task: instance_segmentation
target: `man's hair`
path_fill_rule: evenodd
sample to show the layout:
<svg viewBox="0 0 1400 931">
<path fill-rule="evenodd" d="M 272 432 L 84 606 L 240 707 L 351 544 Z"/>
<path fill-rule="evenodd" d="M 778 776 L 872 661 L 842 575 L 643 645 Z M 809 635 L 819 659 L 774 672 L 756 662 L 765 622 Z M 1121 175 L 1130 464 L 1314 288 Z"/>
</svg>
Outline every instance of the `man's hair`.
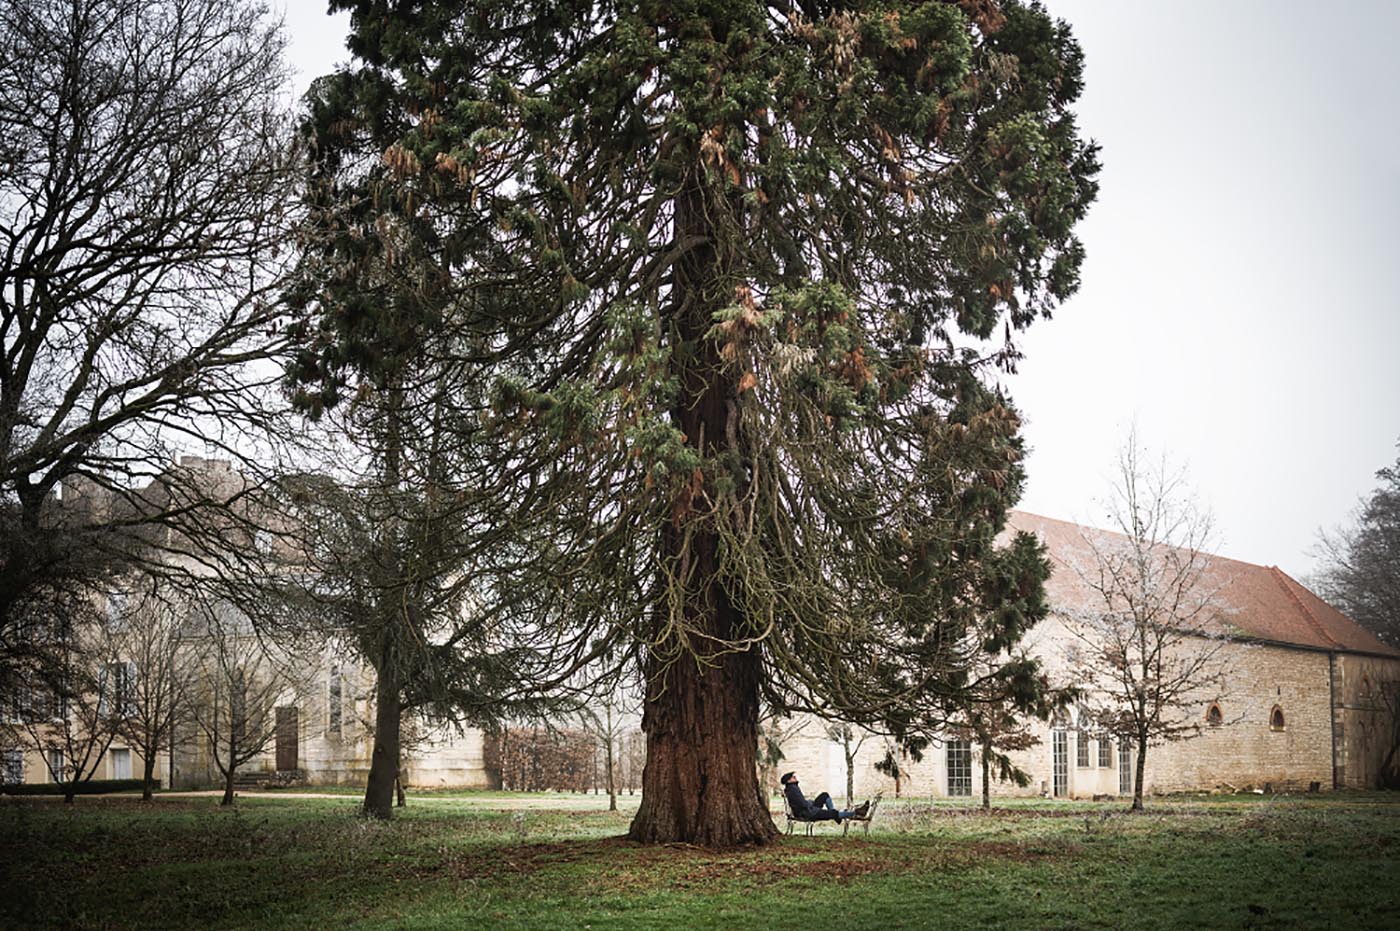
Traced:
<svg viewBox="0 0 1400 931">
<path fill-rule="evenodd" d="M 789 783 L 790 781 L 794 781 L 795 773 L 791 771 L 780 776 L 780 783 L 785 784 Z"/>
</svg>

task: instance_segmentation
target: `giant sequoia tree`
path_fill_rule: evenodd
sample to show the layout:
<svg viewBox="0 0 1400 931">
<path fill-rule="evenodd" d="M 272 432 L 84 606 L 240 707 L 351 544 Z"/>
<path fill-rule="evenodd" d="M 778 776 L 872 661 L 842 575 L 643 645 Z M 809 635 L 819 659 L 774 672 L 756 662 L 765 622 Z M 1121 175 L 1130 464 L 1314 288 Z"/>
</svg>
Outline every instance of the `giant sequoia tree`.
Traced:
<svg viewBox="0 0 1400 931">
<path fill-rule="evenodd" d="M 1075 289 L 1082 252 L 1071 230 L 1095 195 L 1096 151 L 1078 137 L 1069 107 L 1081 89 L 1081 55 L 1066 26 L 1021 3 L 600 2 L 444 4 L 334 0 L 352 13 L 353 68 L 320 82 L 309 123 L 317 160 L 308 247 L 321 271 L 293 296 L 303 309 L 302 403 L 314 411 L 374 382 L 386 353 L 410 349 L 416 333 L 451 331 L 483 398 L 462 443 L 482 541 L 471 562 L 481 610 L 548 634 L 522 666 L 522 684 L 547 685 L 599 660 L 639 661 L 646 680 L 644 797 L 631 831 L 641 841 L 762 842 L 775 833 L 754 775 L 759 704 L 823 710 L 906 738 L 939 722 L 969 683 L 969 659 L 1013 642 L 1027 616 L 995 604 L 1009 589 L 1025 598 L 1043 572 L 1026 547 L 997 551 L 992 543 L 1020 486 L 1018 419 L 988 377 L 1015 357 L 1009 338 Z M 383 292 L 386 267 L 405 285 Z"/>
</svg>

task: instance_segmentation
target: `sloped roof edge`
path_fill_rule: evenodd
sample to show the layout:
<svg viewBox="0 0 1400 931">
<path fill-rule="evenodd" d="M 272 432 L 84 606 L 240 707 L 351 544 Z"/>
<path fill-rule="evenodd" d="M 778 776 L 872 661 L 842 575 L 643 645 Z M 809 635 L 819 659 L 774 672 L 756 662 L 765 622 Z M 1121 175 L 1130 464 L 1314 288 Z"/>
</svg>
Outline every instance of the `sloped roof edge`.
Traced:
<svg viewBox="0 0 1400 931">
<path fill-rule="evenodd" d="M 1211 554 L 1209 570 L 1211 581 L 1229 614 L 1228 622 L 1241 638 L 1327 651 L 1352 652 L 1400 658 L 1400 652 L 1363 628 L 1275 566 L 1266 567 Z M 1008 529 L 1032 533 L 1047 546 L 1054 569 L 1046 588 L 1052 605 L 1067 610 L 1090 609 L 1096 596 L 1073 567 L 1091 563 L 1094 557 L 1089 538 L 1123 539 L 1121 534 L 1013 509 L 1009 516 Z"/>
</svg>

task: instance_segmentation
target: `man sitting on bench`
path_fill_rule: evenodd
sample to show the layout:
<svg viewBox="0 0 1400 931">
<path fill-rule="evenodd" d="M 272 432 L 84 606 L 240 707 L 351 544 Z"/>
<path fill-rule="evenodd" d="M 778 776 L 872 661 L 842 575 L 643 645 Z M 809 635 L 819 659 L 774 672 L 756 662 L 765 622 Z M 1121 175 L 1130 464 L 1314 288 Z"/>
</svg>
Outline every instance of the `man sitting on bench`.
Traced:
<svg viewBox="0 0 1400 931">
<path fill-rule="evenodd" d="M 789 772 L 780 777 L 789 808 L 794 818 L 807 821 L 835 820 L 838 825 L 845 819 L 863 819 L 868 814 L 871 804 L 868 800 L 853 810 L 836 810 L 828 792 L 823 792 L 810 802 L 805 798 L 799 787 L 799 782 L 794 772 Z"/>
</svg>

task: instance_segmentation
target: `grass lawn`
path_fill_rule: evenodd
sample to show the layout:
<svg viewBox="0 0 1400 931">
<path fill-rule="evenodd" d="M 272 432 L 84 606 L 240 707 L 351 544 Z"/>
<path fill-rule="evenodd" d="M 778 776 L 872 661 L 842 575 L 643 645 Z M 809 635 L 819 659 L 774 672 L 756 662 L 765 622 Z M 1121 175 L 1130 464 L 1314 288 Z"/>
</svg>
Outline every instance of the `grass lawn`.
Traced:
<svg viewBox="0 0 1400 931">
<path fill-rule="evenodd" d="M 473 792 L 412 804 L 392 823 L 359 820 L 354 797 L 307 799 L 246 796 L 229 812 L 205 798 L 163 799 L 147 804 L 127 798 L 80 797 L 72 807 L 48 800 L 3 798 L 0 808 L 0 927 L 157 928 L 747 928 L 819 930 L 830 928 L 1400 928 L 1400 795 L 1153 799 L 1145 816 L 1129 816 L 1118 803 L 1009 802 L 988 816 L 952 803 L 887 801 L 868 840 L 819 826 L 819 836 L 786 838 L 770 848 L 712 852 L 685 847 L 645 848 L 621 840 L 631 814 L 582 809 L 576 796 L 566 810 L 539 806 L 540 798 Z"/>
</svg>

